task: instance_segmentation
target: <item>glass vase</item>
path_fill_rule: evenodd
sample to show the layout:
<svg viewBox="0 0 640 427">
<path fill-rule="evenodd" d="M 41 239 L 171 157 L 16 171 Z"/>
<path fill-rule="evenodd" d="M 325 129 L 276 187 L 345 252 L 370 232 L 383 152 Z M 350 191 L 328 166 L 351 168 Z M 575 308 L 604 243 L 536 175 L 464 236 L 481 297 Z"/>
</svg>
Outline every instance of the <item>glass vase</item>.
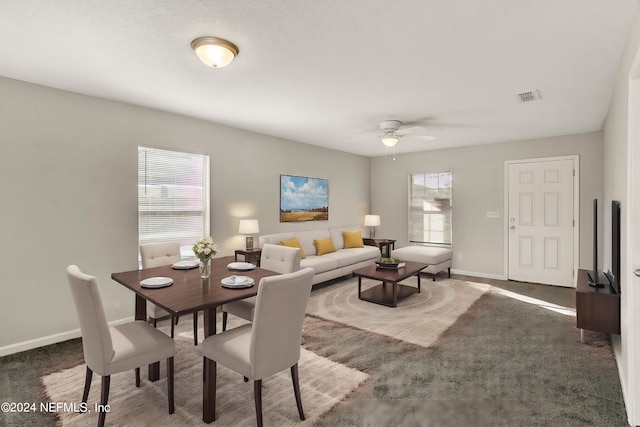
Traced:
<svg viewBox="0 0 640 427">
<path fill-rule="evenodd" d="M 203 279 L 207 279 L 210 277 L 211 267 L 211 259 L 206 259 L 208 260 L 200 260 L 200 270 L 201 278 Z"/>
</svg>

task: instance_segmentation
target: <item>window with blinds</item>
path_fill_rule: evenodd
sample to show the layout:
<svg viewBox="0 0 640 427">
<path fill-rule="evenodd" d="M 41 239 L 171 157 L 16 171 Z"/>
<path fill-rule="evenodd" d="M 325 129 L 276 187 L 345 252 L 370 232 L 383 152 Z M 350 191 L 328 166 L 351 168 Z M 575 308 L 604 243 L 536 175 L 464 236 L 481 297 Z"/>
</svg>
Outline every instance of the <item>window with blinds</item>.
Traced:
<svg viewBox="0 0 640 427">
<path fill-rule="evenodd" d="M 144 147 L 138 147 L 138 187 L 139 243 L 177 241 L 183 244 L 192 244 L 198 239 L 209 234 L 209 156 Z"/>
<path fill-rule="evenodd" d="M 409 240 L 414 243 L 442 244 L 451 245 L 452 241 L 452 171 L 433 173 L 417 173 L 409 175 Z"/>
</svg>

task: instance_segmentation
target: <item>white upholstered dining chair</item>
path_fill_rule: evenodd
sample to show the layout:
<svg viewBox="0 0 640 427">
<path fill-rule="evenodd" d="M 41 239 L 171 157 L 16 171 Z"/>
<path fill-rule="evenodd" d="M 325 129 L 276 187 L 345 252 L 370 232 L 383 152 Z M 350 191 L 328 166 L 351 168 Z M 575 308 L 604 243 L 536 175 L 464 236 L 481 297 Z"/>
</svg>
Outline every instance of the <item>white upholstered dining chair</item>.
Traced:
<svg viewBox="0 0 640 427">
<path fill-rule="evenodd" d="M 180 249 L 180 244 L 177 242 L 156 242 L 150 243 L 140 244 L 140 250 L 142 266 L 143 269 L 161 266 L 170 265 L 181 260 Z M 175 318 L 168 312 L 152 303 L 147 301 L 147 317 L 153 321 L 154 328 L 156 326 L 157 320 L 171 316 L 171 337 L 174 338 L 174 327 L 178 320 L 177 315 Z M 197 332 L 198 330 L 198 312 L 193 313 L 194 343 L 196 346 L 198 342 Z"/>
<path fill-rule="evenodd" d="M 253 322 L 207 337 L 202 344 L 203 356 L 212 361 L 214 376 L 218 362 L 254 381 L 254 394 L 257 424 L 262 427 L 262 380 L 283 370 L 290 368 L 296 402 L 300 419 L 305 420 L 300 393 L 298 371 L 303 323 L 308 299 L 311 291 L 314 269 L 306 268 L 296 272 L 263 278 L 260 282 L 256 302 Z M 213 398 L 215 409 L 215 388 Z"/>
<path fill-rule="evenodd" d="M 100 403 L 102 408 L 107 408 L 111 375 L 135 368 L 136 387 L 140 387 L 140 367 L 166 359 L 167 367 L 167 386 L 169 413 L 174 414 L 174 365 L 175 345 L 173 339 L 154 328 L 145 321 L 136 321 L 110 327 L 107 322 L 98 281 L 95 277 L 85 274 L 75 265 L 70 265 L 67 269 L 67 275 L 77 312 L 81 329 L 84 359 L 87 367 L 82 402 L 86 404 L 94 372 L 102 376 L 101 396 Z M 106 411 L 101 411 L 99 415 L 98 426 L 104 426 Z"/>
<path fill-rule="evenodd" d="M 262 248 L 260 263 L 260 267 L 269 270 L 282 274 L 294 272 L 300 270 L 301 251 L 297 248 L 271 244 L 265 244 Z M 226 331 L 228 313 L 252 322 L 255 307 L 256 297 L 252 297 L 225 304 L 222 307 L 223 316 L 222 323 L 222 330 Z"/>
</svg>

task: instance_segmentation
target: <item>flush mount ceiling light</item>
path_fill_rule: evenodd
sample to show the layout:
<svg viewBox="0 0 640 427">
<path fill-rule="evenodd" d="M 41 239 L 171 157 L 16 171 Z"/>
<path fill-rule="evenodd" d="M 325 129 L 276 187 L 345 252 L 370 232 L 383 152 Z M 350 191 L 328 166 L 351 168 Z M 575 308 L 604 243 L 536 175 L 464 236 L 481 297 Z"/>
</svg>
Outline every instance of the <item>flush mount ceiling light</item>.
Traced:
<svg viewBox="0 0 640 427">
<path fill-rule="evenodd" d="M 216 68 L 221 68 L 228 65 L 238 55 L 239 51 L 238 47 L 232 43 L 223 39 L 212 37 L 201 37 L 194 39 L 191 43 L 191 47 L 202 62 L 211 67 Z"/>
</svg>

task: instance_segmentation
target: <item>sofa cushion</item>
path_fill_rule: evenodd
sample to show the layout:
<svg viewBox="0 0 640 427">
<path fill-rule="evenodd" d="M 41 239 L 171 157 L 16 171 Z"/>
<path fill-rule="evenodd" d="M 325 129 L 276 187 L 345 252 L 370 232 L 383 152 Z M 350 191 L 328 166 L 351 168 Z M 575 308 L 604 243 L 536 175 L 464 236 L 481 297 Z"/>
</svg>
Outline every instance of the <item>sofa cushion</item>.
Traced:
<svg viewBox="0 0 640 427">
<path fill-rule="evenodd" d="M 316 255 L 321 256 L 329 253 L 336 252 L 336 250 L 334 246 L 331 238 L 329 237 L 328 239 L 316 240 L 314 240 L 314 244 L 316 248 Z"/>
<path fill-rule="evenodd" d="M 287 232 L 283 233 L 279 233 L 259 236 L 259 244 L 262 248 L 265 244 L 272 244 L 276 245 L 280 244 L 280 241 L 287 240 L 291 240 L 296 235 L 292 232 Z"/>
<path fill-rule="evenodd" d="M 363 248 L 364 246 L 362 235 L 361 231 L 353 232 L 343 231 L 342 233 L 344 241 L 344 249 L 353 248 Z"/>
<path fill-rule="evenodd" d="M 338 268 L 338 264 L 337 260 L 326 256 L 321 256 L 313 255 L 307 257 L 301 261 L 300 265 L 301 269 L 309 267 L 313 268 L 315 272 L 314 274 L 317 274 L 336 269 Z"/>
<path fill-rule="evenodd" d="M 377 247 L 371 246 L 364 246 L 361 248 L 340 249 L 335 252 L 324 255 L 323 258 L 330 258 L 335 260 L 338 268 L 358 263 L 364 261 L 376 259 L 380 257 L 380 251 Z"/>
<path fill-rule="evenodd" d="M 292 239 L 288 240 L 283 240 L 279 241 L 280 245 L 300 249 L 301 253 L 301 259 L 305 259 L 305 252 L 297 238 L 294 236 Z"/>
<path fill-rule="evenodd" d="M 296 231 L 295 234 L 304 250 L 307 257 L 311 255 L 317 255 L 316 248 L 314 244 L 314 240 L 323 240 L 331 237 L 328 228 L 313 230 L 300 231 Z"/>
<path fill-rule="evenodd" d="M 352 226 L 350 227 L 343 227 L 331 228 L 329 229 L 330 235 L 334 244 L 335 248 L 338 250 L 344 248 L 344 241 L 343 232 L 355 232 L 359 231 L 362 233 L 364 232 L 362 228 L 357 226 Z"/>
</svg>

